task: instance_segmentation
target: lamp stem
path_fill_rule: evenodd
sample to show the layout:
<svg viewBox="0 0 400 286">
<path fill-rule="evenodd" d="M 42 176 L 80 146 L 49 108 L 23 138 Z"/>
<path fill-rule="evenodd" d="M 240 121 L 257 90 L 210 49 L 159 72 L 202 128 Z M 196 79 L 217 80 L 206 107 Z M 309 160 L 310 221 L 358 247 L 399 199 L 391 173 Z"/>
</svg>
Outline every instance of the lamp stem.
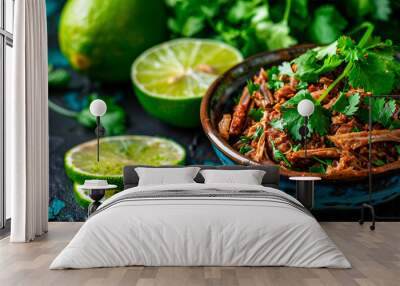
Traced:
<svg viewBox="0 0 400 286">
<path fill-rule="evenodd" d="M 304 147 L 305 155 L 305 159 L 307 159 L 307 138 L 308 132 L 304 132 L 306 133 L 304 137 Z M 304 119 L 305 130 L 309 130 L 307 129 L 308 127 L 308 117 L 307 115 Z"/>
<path fill-rule="evenodd" d="M 100 139 L 100 127 L 101 125 L 100 120 L 100 116 L 98 116 L 96 117 L 96 121 L 97 129 L 96 127 L 97 143 L 97 162 L 99 162 L 99 161 L 100 145 L 99 147 L 100 143 L 99 141 Z"/>
</svg>

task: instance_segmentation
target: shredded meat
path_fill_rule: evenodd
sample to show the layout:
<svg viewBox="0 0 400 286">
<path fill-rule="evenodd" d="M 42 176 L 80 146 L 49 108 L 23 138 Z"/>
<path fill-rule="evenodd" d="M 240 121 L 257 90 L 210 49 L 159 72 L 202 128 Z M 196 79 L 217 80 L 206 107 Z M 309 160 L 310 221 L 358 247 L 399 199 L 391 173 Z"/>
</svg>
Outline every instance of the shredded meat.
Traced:
<svg viewBox="0 0 400 286">
<path fill-rule="evenodd" d="M 247 87 L 243 92 L 238 105 L 236 106 L 233 114 L 231 123 L 229 131 L 229 135 L 231 135 L 236 136 L 240 134 L 243 128 L 247 115 L 248 107 L 250 103 L 250 96 L 248 92 Z"/>
<path fill-rule="evenodd" d="M 300 159 L 304 159 L 315 156 L 317 157 L 324 158 L 340 158 L 341 154 L 339 149 L 338 148 L 330 147 L 332 148 L 327 148 L 313 149 L 307 150 L 307 158 L 304 150 L 300 150 L 295 152 L 290 153 L 287 157 L 289 161 L 294 162 L 295 162 Z"/>
<path fill-rule="evenodd" d="M 368 140 L 369 136 L 367 131 L 363 131 L 361 132 L 356 132 L 336 135 L 332 136 L 328 136 L 328 139 L 332 142 L 338 147 L 342 149 L 350 150 L 354 150 L 368 144 Z M 375 130 L 371 131 L 371 141 L 372 143 L 389 141 L 400 142 L 400 128 L 395 130 Z"/>
<path fill-rule="evenodd" d="M 314 130 L 307 139 L 307 155 L 304 149 L 304 143 L 293 135 L 293 130 L 288 130 L 287 122 L 282 121 L 286 109 L 285 102 L 294 97 L 298 91 L 299 82 L 295 77 L 280 73 L 277 77 L 284 86 L 275 90 L 269 84 L 268 73 L 262 68 L 259 73 L 252 78 L 253 83 L 258 85 L 259 89 L 250 94 L 245 86 L 239 101 L 230 113 L 224 114 L 218 124 L 219 133 L 223 139 L 227 140 L 233 148 L 254 162 L 265 164 L 275 163 L 280 164 L 283 170 L 292 174 L 303 174 L 310 171 L 312 167 L 321 167 L 324 171 L 326 177 L 334 179 L 359 177 L 368 175 L 369 150 L 368 145 L 368 124 L 356 113 L 348 116 L 332 108 L 344 90 L 347 97 L 357 94 L 361 97 L 357 108 L 367 110 L 368 106 L 364 99 L 373 95 L 361 89 L 346 86 L 341 82 L 330 91 L 321 103 L 322 108 L 328 109 L 331 115 L 329 127 L 326 135 L 321 135 Z M 375 122 L 372 128 L 372 152 L 373 172 L 380 172 L 400 168 L 400 129 L 385 129 L 382 124 Z M 331 84 L 339 75 L 344 67 L 338 67 L 338 69 L 323 76 L 319 80 L 308 85 L 307 89 L 314 99 L 318 100 Z M 396 109 L 392 117 L 398 121 L 400 112 L 400 106 L 396 105 Z M 297 65 L 291 64 L 292 71 L 296 73 Z"/>
<path fill-rule="evenodd" d="M 218 125 L 220 136 L 221 134 L 221 137 L 228 141 L 229 137 L 229 131 L 231 120 L 232 118 L 230 114 L 224 114 L 222 119 L 221 120 Z"/>
</svg>

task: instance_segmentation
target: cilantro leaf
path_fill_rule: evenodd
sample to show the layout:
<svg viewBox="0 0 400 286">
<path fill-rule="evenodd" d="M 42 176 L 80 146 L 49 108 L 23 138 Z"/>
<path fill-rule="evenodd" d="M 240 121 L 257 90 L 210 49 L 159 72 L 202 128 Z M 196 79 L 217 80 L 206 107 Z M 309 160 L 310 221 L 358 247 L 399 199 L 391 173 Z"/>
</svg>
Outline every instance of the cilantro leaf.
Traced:
<svg viewBox="0 0 400 286">
<path fill-rule="evenodd" d="M 328 110 L 324 108 L 320 105 L 316 104 L 315 107 L 314 113 L 310 116 L 309 124 L 311 128 L 311 133 L 314 131 L 318 133 L 321 137 L 327 134 L 329 130 L 330 124 L 330 118 L 331 116 Z"/>
<path fill-rule="evenodd" d="M 308 83 L 307 82 L 299 81 L 296 87 L 298 91 L 299 90 L 306 89 L 308 87 Z"/>
<path fill-rule="evenodd" d="M 252 137 L 253 139 L 257 139 L 261 137 L 261 136 L 264 132 L 264 128 L 261 126 L 257 126 L 256 130 Z"/>
<path fill-rule="evenodd" d="M 301 144 L 297 144 L 293 146 L 292 147 L 292 151 L 295 152 L 299 151 L 301 148 L 302 147 Z"/>
<path fill-rule="evenodd" d="M 373 10 L 373 17 L 378 20 L 386 21 L 389 20 L 389 17 L 392 11 L 391 12 L 390 1 L 388 0 L 373 0 L 374 6 L 375 6 Z"/>
<path fill-rule="evenodd" d="M 252 118 L 254 120 L 258 122 L 260 121 L 263 116 L 264 112 L 262 108 L 258 108 L 258 109 L 251 108 L 249 111 L 248 116 Z"/>
<path fill-rule="evenodd" d="M 291 66 L 289 62 L 284 62 L 277 68 L 279 69 L 279 73 L 283 75 L 293 76 L 294 74 L 292 70 Z"/>
<path fill-rule="evenodd" d="M 345 93 L 341 92 L 339 95 L 339 96 L 335 102 L 332 106 L 332 110 L 343 113 L 348 104 L 348 101 L 346 96 Z"/>
<path fill-rule="evenodd" d="M 330 44 L 322 47 L 313 48 L 315 49 L 313 50 L 317 52 L 316 57 L 318 60 L 322 60 L 323 59 L 327 56 L 331 56 L 336 55 L 337 47 L 338 43 L 339 42 L 335 41 Z"/>
<path fill-rule="evenodd" d="M 320 66 L 317 62 L 317 51 L 313 50 L 308 50 L 307 52 L 301 55 L 292 61 L 297 67 L 296 74 L 295 72 L 295 77 L 300 80 L 305 81 L 313 82 L 317 80 L 319 75 L 316 71 L 320 68 Z"/>
<path fill-rule="evenodd" d="M 332 109 L 336 111 L 346 115 L 347 116 L 351 116 L 355 114 L 358 111 L 360 99 L 360 95 L 357 93 L 351 95 L 348 99 L 345 93 L 340 93 L 339 97 L 338 98 L 335 102 L 332 107 Z"/>
<path fill-rule="evenodd" d="M 302 138 L 299 132 L 300 127 L 304 125 L 304 117 L 301 116 L 296 109 L 292 108 L 293 109 L 288 109 L 283 112 L 282 118 L 289 133 L 294 140 L 299 141 L 302 139 Z"/>
<path fill-rule="evenodd" d="M 371 97 L 372 102 L 371 103 L 371 118 L 372 122 L 381 124 L 386 128 L 390 127 L 391 123 L 392 123 L 393 119 L 392 117 L 396 109 L 396 101 L 393 99 L 386 101 L 385 98 L 377 98 Z M 364 99 L 364 103 L 368 105 L 369 98 L 365 97 Z M 367 121 L 368 119 L 368 111 L 366 117 Z"/>
<path fill-rule="evenodd" d="M 375 94 L 387 94 L 391 92 L 394 86 L 395 80 L 395 72 L 390 69 L 390 62 L 394 60 L 386 60 L 381 56 L 373 52 L 369 52 L 367 57 L 362 60 L 357 61 L 353 66 L 349 72 L 348 76 L 349 82 L 353 87 L 358 88 L 362 88 L 367 91 L 370 91 Z"/>
<path fill-rule="evenodd" d="M 285 166 L 291 167 L 291 164 L 286 157 L 280 150 L 275 147 L 275 144 L 273 140 L 270 140 L 270 141 L 272 148 L 272 152 L 274 160 L 278 161 L 282 161 L 287 165 Z"/>
<path fill-rule="evenodd" d="M 300 91 L 296 93 L 296 95 L 291 98 L 283 104 L 282 103 L 282 107 L 286 108 L 289 107 L 297 106 L 298 103 L 304 99 L 308 99 L 312 101 L 314 100 L 308 90 L 300 90 Z"/>
<path fill-rule="evenodd" d="M 271 127 L 272 127 L 278 130 L 283 131 L 285 127 L 285 124 L 282 118 L 278 119 L 275 119 L 273 120 L 269 123 Z"/>
<path fill-rule="evenodd" d="M 358 107 L 360 100 L 360 95 L 357 93 L 356 93 L 352 95 L 348 98 L 348 105 L 344 111 L 344 114 L 348 116 L 351 116 L 355 114 L 358 110 L 359 106 Z"/>
<path fill-rule="evenodd" d="M 251 79 L 247 80 L 247 86 L 249 94 L 250 95 L 254 95 L 252 94 L 260 89 L 260 85 L 258 84 L 253 83 Z"/>
<path fill-rule="evenodd" d="M 318 166 L 312 166 L 309 168 L 309 172 L 313 173 L 317 173 L 322 174 L 326 173 L 326 169 L 325 169 L 324 165 L 320 165 Z"/>
<path fill-rule="evenodd" d="M 107 136 L 118 135 L 125 133 L 125 119 L 126 115 L 124 109 L 117 104 L 113 99 L 101 98 L 106 101 L 107 107 L 107 111 L 101 119 L 101 123 L 104 127 Z M 96 125 L 96 118 L 91 114 L 89 110 L 89 106 L 88 106 L 78 113 L 77 117 L 77 121 L 84 126 L 90 128 L 94 128 Z M 91 97 L 92 99 L 98 98 L 97 94 L 92 94 Z"/>
<path fill-rule="evenodd" d="M 336 40 L 342 33 L 342 32 L 347 25 L 347 21 L 333 5 L 323 5 L 315 10 L 314 14 L 314 18 L 311 24 L 309 32 L 310 34 L 310 38 L 315 42 L 321 44 L 327 44 L 332 42 Z"/>
<path fill-rule="evenodd" d="M 244 145 L 242 145 L 239 149 L 239 153 L 243 154 L 247 154 L 249 152 L 253 150 L 254 149 L 250 146 L 246 144 Z"/>
<path fill-rule="evenodd" d="M 298 112 L 296 108 L 299 102 L 304 99 L 308 99 L 314 101 L 310 94 L 307 90 L 301 90 L 293 97 L 282 105 L 282 118 L 284 122 L 285 126 L 288 130 L 293 139 L 298 141 L 301 140 L 301 136 L 299 132 L 300 127 L 304 125 L 304 118 Z M 329 111 L 318 104 L 315 105 L 314 113 L 310 117 L 308 124 L 308 128 L 311 135 L 314 131 L 322 136 L 327 134 L 329 129 L 330 123 L 330 115 Z"/>
<path fill-rule="evenodd" d="M 332 159 L 321 159 L 315 156 L 312 157 L 312 158 L 323 165 L 330 166 L 328 165 L 332 165 L 333 161 Z"/>
<path fill-rule="evenodd" d="M 290 29 L 285 21 L 275 23 L 271 21 L 265 21 L 257 24 L 255 28 L 256 28 L 256 34 L 259 39 L 264 39 L 265 43 L 269 50 L 274 50 L 289 47 L 297 43 L 296 39 L 289 35 Z"/>
<path fill-rule="evenodd" d="M 283 87 L 284 83 L 283 82 L 279 80 L 278 76 L 279 74 L 279 70 L 277 66 L 274 66 L 268 70 L 268 88 L 272 90 L 276 90 L 282 87 Z"/>
<path fill-rule="evenodd" d="M 385 164 L 385 162 L 384 161 L 380 159 L 377 159 L 373 161 L 372 164 L 379 167 L 380 166 L 386 165 Z"/>
<path fill-rule="evenodd" d="M 240 136 L 240 142 L 245 143 L 249 143 L 251 140 L 251 138 L 247 136 L 242 135 L 244 136 Z"/>
</svg>

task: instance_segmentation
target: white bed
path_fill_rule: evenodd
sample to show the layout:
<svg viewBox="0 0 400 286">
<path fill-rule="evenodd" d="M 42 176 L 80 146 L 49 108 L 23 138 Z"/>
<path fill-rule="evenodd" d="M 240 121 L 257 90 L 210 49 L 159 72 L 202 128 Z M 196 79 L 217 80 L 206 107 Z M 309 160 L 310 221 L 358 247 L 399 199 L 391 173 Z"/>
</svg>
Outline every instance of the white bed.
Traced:
<svg viewBox="0 0 400 286">
<path fill-rule="evenodd" d="M 351 268 L 350 264 L 341 252 L 327 235 L 316 220 L 295 199 L 279 190 L 269 187 L 250 185 L 226 184 L 204 184 L 192 183 L 160 186 L 143 186 L 130 188 L 108 199 L 82 227 L 70 243 L 51 264 L 50 269 L 108 267 L 135 265 L 156 266 L 277 266 Z"/>
</svg>

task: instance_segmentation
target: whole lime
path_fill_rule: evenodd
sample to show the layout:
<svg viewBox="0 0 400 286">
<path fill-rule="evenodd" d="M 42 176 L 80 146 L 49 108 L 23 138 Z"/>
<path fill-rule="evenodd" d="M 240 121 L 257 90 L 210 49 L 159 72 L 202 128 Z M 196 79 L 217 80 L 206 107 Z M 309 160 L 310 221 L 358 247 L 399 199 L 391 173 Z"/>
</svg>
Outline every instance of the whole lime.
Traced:
<svg viewBox="0 0 400 286">
<path fill-rule="evenodd" d="M 135 58 L 146 49 L 164 40 L 166 36 L 166 14 L 163 0 L 68 0 L 63 9 L 61 16 L 59 28 L 59 41 L 62 53 L 66 56 L 75 70 L 86 74 L 91 78 L 103 81 L 121 81 L 128 80 L 130 76 L 130 68 Z"/>
</svg>

